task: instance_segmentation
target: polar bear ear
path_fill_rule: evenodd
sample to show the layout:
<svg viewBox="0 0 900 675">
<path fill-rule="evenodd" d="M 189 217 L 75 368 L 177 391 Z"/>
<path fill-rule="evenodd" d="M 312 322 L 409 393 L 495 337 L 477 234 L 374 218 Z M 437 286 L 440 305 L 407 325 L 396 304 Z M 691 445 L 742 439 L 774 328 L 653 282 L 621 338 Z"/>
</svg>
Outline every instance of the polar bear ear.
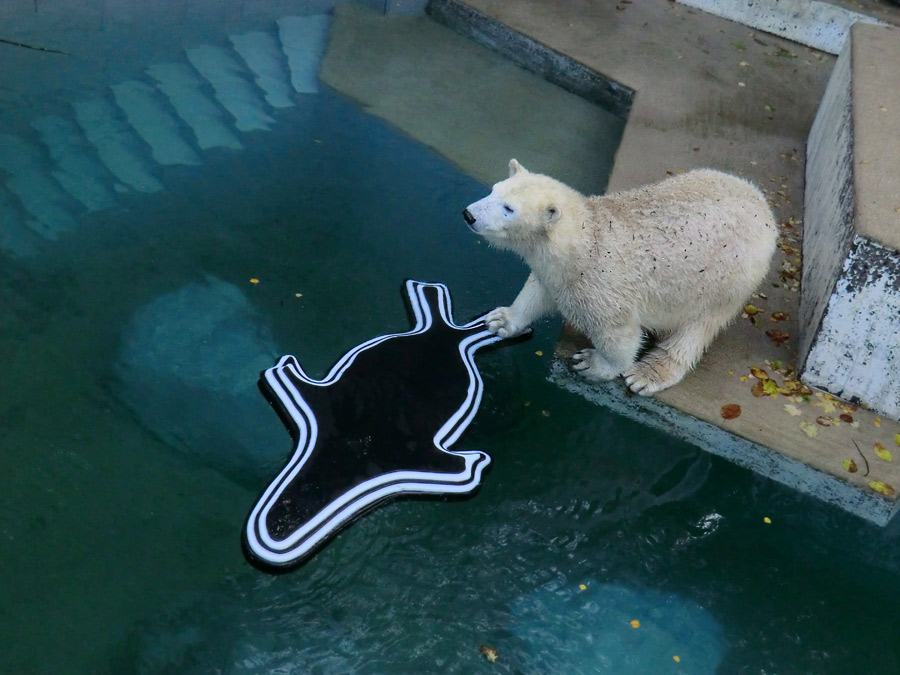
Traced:
<svg viewBox="0 0 900 675">
<path fill-rule="evenodd" d="M 518 173 L 528 173 L 526 169 L 515 159 L 511 159 L 509 163 L 509 176 L 510 178 L 514 176 Z"/>
<path fill-rule="evenodd" d="M 560 208 L 555 204 L 551 204 L 545 208 L 545 218 L 548 225 L 552 225 L 556 223 L 559 219 L 561 215 Z"/>
</svg>

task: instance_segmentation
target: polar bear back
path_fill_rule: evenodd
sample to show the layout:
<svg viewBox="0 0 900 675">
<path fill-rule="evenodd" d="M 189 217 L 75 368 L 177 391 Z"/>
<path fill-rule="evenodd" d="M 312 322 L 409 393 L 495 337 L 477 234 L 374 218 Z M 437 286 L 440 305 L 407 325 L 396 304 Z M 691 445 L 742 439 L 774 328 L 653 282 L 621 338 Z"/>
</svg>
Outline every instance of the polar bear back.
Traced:
<svg viewBox="0 0 900 675">
<path fill-rule="evenodd" d="M 777 228 L 771 211 L 762 193 L 751 183 L 725 173 L 712 170 L 696 170 L 649 186 L 586 200 L 586 213 L 581 223 L 568 223 L 568 233 L 561 228 L 556 238 L 558 243 L 569 241 L 575 236 L 581 239 L 574 265 L 582 282 L 596 293 L 601 288 L 630 305 L 645 327 L 663 329 L 682 322 L 686 315 L 697 315 L 714 308 L 739 302 L 750 294 L 765 276 L 776 244 Z M 604 302 L 607 307 L 621 304 Z"/>
</svg>

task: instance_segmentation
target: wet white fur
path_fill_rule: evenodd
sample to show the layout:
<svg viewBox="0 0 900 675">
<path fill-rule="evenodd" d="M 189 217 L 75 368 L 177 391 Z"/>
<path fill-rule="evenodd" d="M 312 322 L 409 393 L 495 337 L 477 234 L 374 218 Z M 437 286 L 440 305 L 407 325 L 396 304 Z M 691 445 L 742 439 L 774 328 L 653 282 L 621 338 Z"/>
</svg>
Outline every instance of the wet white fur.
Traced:
<svg viewBox="0 0 900 675">
<path fill-rule="evenodd" d="M 733 319 L 766 274 L 776 245 L 777 228 L 774 217 L 762 193 L 751 183 L 725 173 L 707 169 L 691 171 L 650 186 L 604 196 L 586 197 L 555 179 L 526 171 L 516 160 L 510 160 L 510 177 L 494 186 L 489 196 L 468 206 L 472 228 L 492 244 L 519 253 L 532 271 L 512 306 L 497 308 L 486 317 L 490 331 L 505 337 L 521 333 L 538 318 L 555 310 L 590 339 L 594 347 L 575 354 L 573 367 L 590 380 L 608 380 L 623 374 L 632 391 L 649 395 L 678 383 L 694 366 L 720 330 Z M 658 337 L 657 345 L 636 362 L 644 330 Z"/>
</svg>

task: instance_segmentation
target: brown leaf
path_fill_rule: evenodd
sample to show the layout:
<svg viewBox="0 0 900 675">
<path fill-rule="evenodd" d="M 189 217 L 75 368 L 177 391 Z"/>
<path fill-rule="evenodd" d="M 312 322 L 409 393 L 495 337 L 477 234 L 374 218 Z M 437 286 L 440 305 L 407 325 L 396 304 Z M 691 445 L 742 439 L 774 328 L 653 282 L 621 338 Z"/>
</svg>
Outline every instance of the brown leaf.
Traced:
<svg viewBox="0 0 900 675">
<path fill-rule="evenodd" d="M 842 463 L 844 469 L 850 473 L 855 473 L 858 471 L 858 467 L 853 459 L 845 459 Z"/>
<path fill-rule="evenodd" d="M 768 380 L 769 376 L 766 371 L 755 366 L 750 368 L 750 372 L 752 376 L 759 380 Z"/>
<path fill-rule="evenodd" d="M 834 422 L 833 417 L 823 415 L 816 418 L 816 423 L 824 427 L 828 427 L 833 426 Z"/>
<path fill-rule="evenodd" d="M 728 420 L 735 419 L 741 415 L 741 409 L 739 405 L 735 404 L 727 404 L 722 406 L 720 413 L 723 419 Z"/>
<path fill-rule="evenodd" d="M 780 346 L 786 342 L 791 336 L 785 331 L 781 330 L 767 330 L 766 334 L 775 345 Z"/>
<path fill-rule="evenodd" d="M 853 416 L 847 413 L 843 413 L 839 415 L 839 419 L 844 422 L 848 423 L 852 423 L 853 421 Z"/>
<path fill-rule="evenodd" d="M 775 322 L 787 321 L 790 318 L 788 313 L 781 311 L 777 311 L 772 313 L 770 317 L 770 321 Z"/>
<path fill-rule="evenodd" d="M 757 380 L 755 384 L 751 387 L 751 392 L 754 396 L 758 398 L 766 395 L 764 387 L 764 380 Z"/>
</svg>

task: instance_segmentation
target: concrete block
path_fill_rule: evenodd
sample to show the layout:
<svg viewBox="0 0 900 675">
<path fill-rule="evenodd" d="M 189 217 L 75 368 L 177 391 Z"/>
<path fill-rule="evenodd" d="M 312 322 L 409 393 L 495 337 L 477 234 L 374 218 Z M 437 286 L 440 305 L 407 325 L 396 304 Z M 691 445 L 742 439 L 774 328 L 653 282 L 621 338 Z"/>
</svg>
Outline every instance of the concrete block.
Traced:
<svg viewBox="0 0 900 675">
<path fill-rule="evenodd" d="M 803 247 L 804 261 L 801 303 L 801 338 L 799 346 L 802 379 L 810 385 L 900 420 L 900 276 L 900 69 L 900 30 L 892 27 L 856 23 L 839 58 L 809 136 L 806 178 L 807 187 Z"/>
</svg>

